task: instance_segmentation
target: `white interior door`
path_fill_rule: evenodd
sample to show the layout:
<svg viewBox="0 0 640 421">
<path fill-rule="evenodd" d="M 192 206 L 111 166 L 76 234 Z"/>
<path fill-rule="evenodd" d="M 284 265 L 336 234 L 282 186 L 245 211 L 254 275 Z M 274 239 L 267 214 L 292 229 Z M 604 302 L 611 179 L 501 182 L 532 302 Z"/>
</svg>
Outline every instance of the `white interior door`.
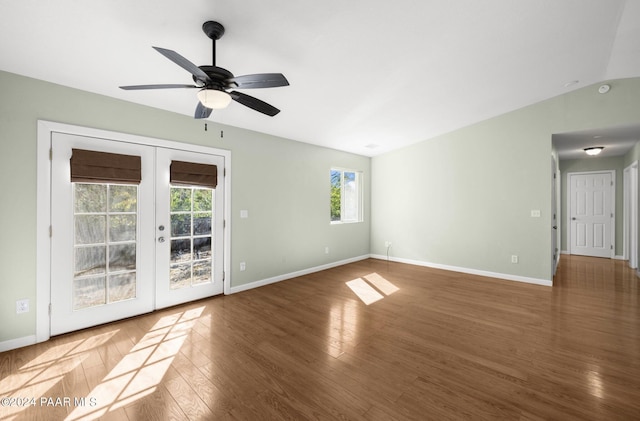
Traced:
<svg viewBox="0 0 640 421">
<path fill-rule="evenodd" d="M 592 173 L 581 173 L 569 174 L 570 202 L 569 206 L 570 226 L 571 233 L 570 238 L 571 243 L 570 250 L 571 254 L 611 258 L 613 254 L 613 191 L 612 172 L 594 172 Z"/>
<path fill-rule="evenodd" d="M 224 157 L 220 156 L 61 133 L 52 133 L 51 196 L 51 302 L 50 333 L 55 335 L 149 312 L 155 309 L 223 293 Z M 71 182 L 70 160 L 74 149 L 138 156 L 141 161 L 141 179 L 139 183 Z M 170 163 L 175 160 L 214 165 L 220 169 L 216 189 L 186 185 L 172 186 L 169 180 Z"/>
</svg>

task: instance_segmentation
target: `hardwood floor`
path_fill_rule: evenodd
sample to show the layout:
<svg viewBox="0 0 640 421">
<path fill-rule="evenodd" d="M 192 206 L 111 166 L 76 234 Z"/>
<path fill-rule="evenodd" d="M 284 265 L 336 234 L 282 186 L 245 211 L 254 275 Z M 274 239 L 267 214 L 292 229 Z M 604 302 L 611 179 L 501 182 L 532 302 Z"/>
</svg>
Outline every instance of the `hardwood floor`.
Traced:
<svg viewBox="0 0 640 421">
<path fill-rule="evenodd" d="M 17 398 L 0 408 L 0 419 L 88 419 L 139 420 L 190 419 L 267 420 L 342 419 L 365 420 L 548 420 L 631 420 L 640 418 L 640 290 L 637 276 L 620 261 L 563 255 L 554 287 L 549 288 L 376 260 L 367 260 L 229 296 L 218 297 L 55 338 L 48 342 L 0 354 L 0 396 Z M 366 305 L 353 290 L 369 301 L 378 300 Z"/>
</svg>

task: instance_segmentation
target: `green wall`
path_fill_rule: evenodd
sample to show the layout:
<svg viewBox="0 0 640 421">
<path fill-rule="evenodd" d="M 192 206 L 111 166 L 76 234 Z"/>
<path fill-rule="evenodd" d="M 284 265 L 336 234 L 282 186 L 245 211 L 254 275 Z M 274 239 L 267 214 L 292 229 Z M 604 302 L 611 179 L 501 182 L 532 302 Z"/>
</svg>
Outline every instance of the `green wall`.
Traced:
<svg viewBox="0 0 640 421">
<path fill-rule="evenodd" d="M 552 134 L 640 122 L 640 78 L 611 81 L 612 90 L 606 95 L 598 94 L 596 84 L 371 159 L 237 128 L 209 123 L 209 131 L 203 131 L 203 122 L 185 116 L 19 76 L 0 72 L 0 174 L 5 181 L 0 188 L 0 230 L 4 240 L 0 245 L 0 342 L 35 335 L 36 253 L 36 121 L 40 119 L 232 150 L 232 269 L 233 287 L 367 254 L 386 255 L 385 241 L 393 242 L 389 253 L 393 258 L 546 281 L 551 279 L 551 174 Z M 329 225 L 329 170 L 332 166 L 364 171 L 365 222 L 359 224 Z M 32 311 L 22 315 L 15 315 L 15 300 L 29 297 Z M 623 167 L 640 156 L 638 145 L 624 159 Z M 249 210 L 249 219 L 238 218 L 241 208 Z M 237 271 L 240 260 L 248 263 L 246 272 Z M 530 217 L 531 210 L 541 210 L 540 218 Z M 520 256 L 518 264 L 511 264 L 511 254 Z M 323 254 L 328 245 L 331 254 Z"/>
<path fill-rule="evenodd" d="M 609 81 L 613 89 L 606 95 L 598 94 L 596 85 L 574 91 L 372 159 L 372 213 L 371 254 L 386 255 L 385 241 L 392 241 L 390 256 L 413 261 L 549 281 L 551 277 L 551 172 L 552 134 L 640 122 L 640 78 Z M 531 218 L 530 210 L 541 210 L 541 218 Z M 511 263 L 511 255 L 519 255 L 519 264 Z"/>
<path fill-rule="evenodd" d="M 636 161 L 640 161 L 640 141 L 634 145 L 634 146 L 624 157 L 624 162 L 623 167 L 625 168 L 632 164 Z"/>
<path fill-rule="evenodd" d="M 0 174 L 3 180 L 0 190 L 0 232 L 4 238 L 0 245 L 0 342 L 35 335 L 36 283 L 36 145 L 37 123 L 39 119 L 232 150 L 231 204 L 232 213 L 231 236 L 231 282 L 234 287 L 363 255 L 369 254 L 370 212 L 370 158 L 360 156 L 209 122 L 209 130 L 204 132 L 204 123 L 193 118 L 0 71 Z M 337 225 L 329 224 L 330 170 L 333 165 L 362 171 L 364 175 L 364 223 Z M 30 313 L 15 315 L 15 301 L 30 298 Z M 249 219 L 239 219 L 240 209 L 249 210 Z M 247 269 L 243 273 L 238 270 L 240 261 L 246 261 Z M 325 255 L 325 247 L 329 247 L 330 253 Z M 224 137 L 220 138 L 220 130 L 224 130 Z M 272 124 L 279 124 L 276 116 Z"/>
<path fill-rule="evenodd" d="M 561 208 L 562 234 L 561 251 L 568 251 L 569 247 L 567 228 L 567 173 L 608 170 L 615 170 L 615 219 L 616 223 L 615 230 L 615 252 L 616 256 L 623 256 L 623 188 L 624 156 L 597 158 L 599 157 L 560 161 L 561 181 Z"/>
</svg>

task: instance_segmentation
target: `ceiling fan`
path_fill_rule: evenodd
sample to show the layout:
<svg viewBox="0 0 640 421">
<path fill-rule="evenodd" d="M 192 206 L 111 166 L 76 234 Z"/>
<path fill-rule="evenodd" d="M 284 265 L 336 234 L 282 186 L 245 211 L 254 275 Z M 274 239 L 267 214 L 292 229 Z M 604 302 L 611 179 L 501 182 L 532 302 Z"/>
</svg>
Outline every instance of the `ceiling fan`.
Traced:
<svg viewBox="0 0 640 421">
<path fill-rule="evenodd" d="M 266 73 L 235 76 L 229 71 L 216 65 L 216 40 L 221 38 L 225 30 L 223 25 L 214 21 L 206 21 L 202 27 L 203 31 L 212 41 L 213 65 L 197 66 L 176 52 L 168 49 L 152 47 L 157 51 L 176 64 L 191 73 L 196 85 L 176 84 L 164 84 L 121 86 L 119 87 L 125 90 L 166 89 L 178 88 L 199 89 L 197 96 L 199 101 L 194 116 L 197 119 L 209 118 L 213 109 L 224 109 L 233 100 L 254 110 L 270 116 L 275 116 L 280 110 L 267 103 L 249 95 L 230 89 L 249 89 L 288 86 L 288 81 L 282 73 Z"/>
</svg>

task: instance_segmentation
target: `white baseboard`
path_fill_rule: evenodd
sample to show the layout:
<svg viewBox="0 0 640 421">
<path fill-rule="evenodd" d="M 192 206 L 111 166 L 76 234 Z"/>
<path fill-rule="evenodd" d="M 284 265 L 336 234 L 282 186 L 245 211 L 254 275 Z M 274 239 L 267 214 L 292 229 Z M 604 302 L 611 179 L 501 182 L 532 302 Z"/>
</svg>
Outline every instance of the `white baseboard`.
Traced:
<svg viewBox="0 0 640 421">
<path fill-rule="evenodd" d="M 3 352 L 23 347 L 35 344 L 36 342 L 36 335 L 30 335 L 25 337 L 0 342 L 0 352 Z"/>
<path fill-rule="evenodd" d="M 282 281 L 309 274 L 355 262 L 367 259 L 371 255 L 363 255 L 356 257 L 347 259 L 318 266 L 269 278 L 231 287 L 225 294 L 232 294 L 263 286 Z"/>
<path fill-rule="evenodd" d="M 623 257 L 625 256 L 618 255 L 614 255 L 612 258 L 612 259 L 617 260 L 628 260 Z M 565 250 L 561 250 L 561 252 L 559 253 L 568 255 L 572 254 L 569 251 Z"/>
<path fill-rule="evenodd" d="M 390 261 L 415 265 L 464 273 L 501 279 L 527 283 L 546 286 L 552 286 L 552 281 L 543 279 L 533 278 L 501 273 L 480 270 L 460 267 L 440 264 L 394 257 L 389 257 Z M 382 260 L 387 260 L 387 256 L 383 255 L 372 255 L 369 257 Z"/>
</svg>

